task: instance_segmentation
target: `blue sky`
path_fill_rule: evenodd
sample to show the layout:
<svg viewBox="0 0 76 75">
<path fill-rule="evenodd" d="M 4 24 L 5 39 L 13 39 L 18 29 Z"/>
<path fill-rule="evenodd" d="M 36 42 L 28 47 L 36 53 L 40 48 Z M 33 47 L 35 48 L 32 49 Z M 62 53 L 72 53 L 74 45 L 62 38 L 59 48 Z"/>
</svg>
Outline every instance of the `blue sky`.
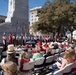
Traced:
<svg viewBox="0 0 76 75">
<path fill-rule="evenodd" d="M 8 0 L 0 0 L 0 15 L 5 15 L 6 16 L 7 15 L 8 7 Z M 29 9 L 37 6 L 41 6 L 45 4 L 44 3 L 47 1 L 45 0 L 29 0 Z M 52 1 L 53 0 L 51 0 L 51 1 Z"/>
<path fill-rule="evenodd" d="M 7 15 L 8 7 L 8 0 L 0 0 L 0 15 L 5 15 L 6 16 Z M 29 2 L 29 9 L 37 6 L 43 6 L 46 1 L 47 0 L 28 0 Z M 54 0 L 49 0 L 52 2 Z M 74 0 L 70 0 L 72 1 Z"/>
</svg>

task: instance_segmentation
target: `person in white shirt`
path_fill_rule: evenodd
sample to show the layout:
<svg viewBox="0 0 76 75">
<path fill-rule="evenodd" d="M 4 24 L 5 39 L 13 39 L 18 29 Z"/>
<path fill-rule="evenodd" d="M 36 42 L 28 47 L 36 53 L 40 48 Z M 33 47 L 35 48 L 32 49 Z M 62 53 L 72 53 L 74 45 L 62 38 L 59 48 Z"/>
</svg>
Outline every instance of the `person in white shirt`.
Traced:
<svg viewBox="0 0 76 75">
<path fill-rule="evenodd" d="M 3 45 L 6 45 L 6 35 L 4 31 L 2 38 L 3 40 Z"/>
</svg>

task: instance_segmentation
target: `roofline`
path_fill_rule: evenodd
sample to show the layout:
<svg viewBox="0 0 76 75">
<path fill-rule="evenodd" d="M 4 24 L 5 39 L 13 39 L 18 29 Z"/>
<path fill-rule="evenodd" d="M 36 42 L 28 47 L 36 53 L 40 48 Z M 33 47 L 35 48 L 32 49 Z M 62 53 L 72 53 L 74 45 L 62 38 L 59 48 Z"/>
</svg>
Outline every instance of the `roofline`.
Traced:
<svg viewBox="0 0 76 75">
<path fill-rule="evenodd" d="M 5 17 L 6 18 L 8 16 L 0 15 L 1 17 Z"/>
<path fill-rule="evenodd" d="M 35 7 L 30 9 L 30 11 L 34 11 L 35 10 L 43 8 L 40 6 L 39 7 Z"/>
</svg>

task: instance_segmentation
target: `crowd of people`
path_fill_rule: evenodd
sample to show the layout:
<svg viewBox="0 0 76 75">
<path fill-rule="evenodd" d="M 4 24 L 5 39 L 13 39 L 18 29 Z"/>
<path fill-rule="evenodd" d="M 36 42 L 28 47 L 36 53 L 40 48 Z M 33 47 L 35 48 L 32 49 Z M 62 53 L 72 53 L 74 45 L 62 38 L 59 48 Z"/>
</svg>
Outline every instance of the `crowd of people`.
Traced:
<svg viewBox="0 0 76 75">
<path fill-rule="evenodd" d="M 24 74 L 30 71 L 28 70 L 24 70 L 23 68 L 23 64 L 26 63 L 37 60 L 38 58 L 42 58 L 42 57 L 46 58 L 44 60 L 44 65 L 47 57 L 52 56 L 55 54 L 51 52 L 54 50 L 55 50 L 59 49 L 58 55 L 61 51 L 60 50 L 64 50 L 64 54 L 61 61 L 59 61 L 60 65 L 58 65 L 57 66 L 56 61 L 52 64 L 52 74 L 58 70 L 62 69 L 65 65 L 75 62 L 76 58 L 76 54 L 75 51 L 76 53 L 75 47 L 76 49 L 76 45 L 74 41 L 70 43 L 69 44 L 68 40 L 66 40 L 62 42 L 58 42 L 44 41 L 39 40 L 35 43 L 35 47 L 31 47 L 31 44 L 24 44 L 24 47 L 28 49 L 23 51 L 24 50 L 22 50 L 19 55 L 17 59 L 16 56 L 16 54 L 17 50 L 15 50 L 15 46 L 14 43 L 12 43 L 12 34 L 10 34 L 9 39 L 10 37 L 9 42 L 9 44 L 8 44 L 6 49 L 8 49 L 4 51 L 6 51 L 6 57 L 1 60 L 0 67 L 0 73 L 1 73 L 0 75 L 4 74 L 5 75 L 26 75 Z M 21 44 L 19 45 L 16 46 L 18 48 L 22 46 Z M 4 36 L 3 39 L 5 39 Z M 19 66 L 19 68 L 16 67 Z M 5 32 L 4 35 L 5 37 Z"/>
<path fill-rule="evenodd" d="M 24 43 L 26 39 L 26 35 L 23 35 L 22 33 L 19 35 L 13 34 L 10 32 L 8 37 L 4 31 L 2 38 L 4 46 L 5 45 L 8 43 L 8 44 L 12 44 L 16 45 L 21 44 L 19 45 L 24 45 Z"/>
<path fill-rule="evenodd" d="M 66 37 L 64 38 L 60 36 L 58 38 L 56 35 L 56 38 L 53 34 L 51 35 L 38 35 L 40 36 L 36 35 L 34 37 L 33 33 L 32 35 L 21 34 L 23 33 L 19 34 L 14 34 L 10 32 L 8 36 L 4 31 L 2 38 L 4 46 L 5 45 L 7 44 L 5 43 L 18 45 L 23 45 L 27 42 L 25 41 L 31 41 L 29 40 L 37 42 L 35 41 L 40 40 L 44 42 L 48 41 L 46 42 L 55 41 L 61 41 L 65 39 L 66 39 Z"/>
</svg>

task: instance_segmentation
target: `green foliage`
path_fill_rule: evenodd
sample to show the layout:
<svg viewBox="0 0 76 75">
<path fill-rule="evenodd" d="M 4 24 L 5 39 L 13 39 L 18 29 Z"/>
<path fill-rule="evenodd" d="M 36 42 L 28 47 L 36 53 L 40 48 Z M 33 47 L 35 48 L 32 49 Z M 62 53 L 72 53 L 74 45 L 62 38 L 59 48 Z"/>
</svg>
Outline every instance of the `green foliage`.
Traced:
<svg viewBox="0 0 76 75">
<path fill-rule="evenodd" d="M 39 21 L 37 22 L 33 25 L 34 31 L 41 31 L 41 33 L 45 33 L 56 32 L 57 31 L 59 33 L 63 33 L 65 30 L 64 28 L 68 29 L 67 30 L 71 30 L 71 27 L 76 28 L 76 2 L 71 3 L 70 0 L 54 0 L 54 2 L 50 3 L 49 0 L 46 1 L 46 2 L 39 11 L 38 15 L 39 17 Z"/>
</svg>

